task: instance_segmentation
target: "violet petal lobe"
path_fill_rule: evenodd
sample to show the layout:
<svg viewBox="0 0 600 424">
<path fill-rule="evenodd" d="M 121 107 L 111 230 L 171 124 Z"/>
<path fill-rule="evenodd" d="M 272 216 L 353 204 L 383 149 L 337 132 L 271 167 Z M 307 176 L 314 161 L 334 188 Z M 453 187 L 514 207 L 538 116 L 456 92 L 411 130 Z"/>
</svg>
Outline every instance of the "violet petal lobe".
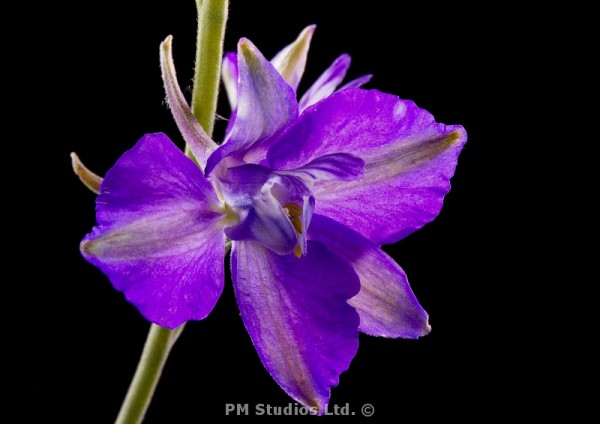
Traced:
<svg viewBox="0 0 600 424">
<path fill-rule="evenodd" d="M 97 226 L 82 240 L 81 251 L 85 258 L 104 272 L 117 290 L 124 292 L 125 296 L 150 322 L 172 329 L 191 319 L 202 319 L 210 313 L 223 289 L 225 240 L 222 228 L 223 207 L 200 169 L 162 133 L 145 135 L 132 149 L 125 153 L 107 173 L 97 200 Z"/>
<path fill-rule="evenodd" d="M 466 133 L 461 126 L 436 123 L 432 115 L 409 101 L 374 90 L 351 88 L 334 94 L 304 111 L 294 125 L 288 128 L 268 152 L 268 161 L 274 169 L 295 169 L 320 156 L 335 153 L 349 153 L 365 161 L 364 176 L 361 180 L 341 181 L 327 181 L 316 183 L 312 190 L 317 200 L 315 213 L 327 216 L 359 232 L 376 244 L 393 243 L 418 229 L 435 218 L 441 209 L 444 197 L 450 188 L 449 180 L 453 176 L 459 154 L 466 141 Z"/>
<path fill-rule="evenodd" d="M 373 75 L 371 74 L 367 74 L 350 81 L 337 89 L 336 91 L 340 91 L 351 88 L 359 88 L 368 83 L 372 79 Z"/>
<path fill-rule="evenodd" d="M 292 175 L 302 179 L 311 188 L 316 181 L 340 180 L 345 181 L 359 179 L 363 178 L 364 173 L 364 160 L 346 153 L 339 153 L 321 156 L 312 160 L 305 165 L 299 168 L 287 171 L 277 171 L 282 175 Z"/>
<path fill-rule="evenodd" d="M 299 109 L 301 112 L 312 105 L 332 94 L 343 80 L 350 65 L 351 59 L 349 55 L 344 54 L 335 59 L 335 60 L 311 86 L 304 94 L 299 101 Z"/>
<path fill-rule="evenodd" d="M 359 291 L 358 278 L 350 266 L 317 241 L 309 241 L 308 254 L 299 259 L 292 255 L 279 256 L 253 242 L 234 242 L 232 253 L 232 275 L 236 297 L 244 323 L 264 366 L 279 385 L 294 399 L 307 407 L 316 408 L 321 415 L 326 409 L 330 394 L 330 388 L 338 384 L 340 374 L 347 369 L 358 348 L 358 314 L 346 301 Z"/>
<path fill-rule="evenodd" d="M 309 238 L 320 241 L 337 255 L 352 265 L 360 280 L 361 288 L 360 292 L 349 300 L 349 304 L 355 307 L 360 316 L 360 331 L 370 335 L 394 338 L 398 337 L 414 339 L 428 334 L 431 328 L 428 322 L 428 316 L 417 300 L 409 284 L 405 274 L 398 264 L 377 246 L 355 231 L 324 216 L 314 215 L 309 232 Z"/>
<path fill-rule="evenodd" d="M 294 91 L 273 66 L 249 40 L 242 38 L 238 44 L 238 71 L 239 75 L 238 96 L 238 102 L 235 117 L 235 121 L 228 138 L 209 158 L 205 172 L 207 176 L 222 159 L 232 154 L 236 154 L 240 158 L 249 155 L 247 162 L 258 163 L 265 153 L 261 148 L 261 143 L 275 135 L 277 132 L 296 119 L 298 115 L 298 106 Z"/>
</svg>

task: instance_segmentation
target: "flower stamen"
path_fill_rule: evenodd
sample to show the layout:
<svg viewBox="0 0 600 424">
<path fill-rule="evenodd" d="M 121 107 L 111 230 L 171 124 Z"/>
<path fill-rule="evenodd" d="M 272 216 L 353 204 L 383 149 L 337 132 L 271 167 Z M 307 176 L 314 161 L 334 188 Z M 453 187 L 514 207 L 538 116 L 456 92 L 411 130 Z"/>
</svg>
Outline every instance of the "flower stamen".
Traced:
<svg viewBox="0 0 600 424">
<path fill-rule="evenodd" d="M 283 209 L 289 218 L 293 226 L 297 233 L 302 234 L 303 230 L 302 223 L 302 216 L 303 210 L 301 206 L 293 202 L 289 202 L 284 205 Z"/>
<path fill-rule="evenodd" d="M 287 202 L 283 208 L 284 211 L 292 223 L 295 229 L 298 234 L 302 234 L 302 206 L 296 203 L 292 202 Z"/>
<path fill-rule="evenodd" d="M 286 214 L 290 220 L 296 232 L 300 235 L 302 234 L 303 230 L 302 220 L 303 208 L 299 205 L 293 202 L 289 202 L 284 205 L 283 209 Z M 303 251 L 302 247 L 300 243 L 294 248 L 294 254 L 297 258 L 301 258 Z"/>
</svg>

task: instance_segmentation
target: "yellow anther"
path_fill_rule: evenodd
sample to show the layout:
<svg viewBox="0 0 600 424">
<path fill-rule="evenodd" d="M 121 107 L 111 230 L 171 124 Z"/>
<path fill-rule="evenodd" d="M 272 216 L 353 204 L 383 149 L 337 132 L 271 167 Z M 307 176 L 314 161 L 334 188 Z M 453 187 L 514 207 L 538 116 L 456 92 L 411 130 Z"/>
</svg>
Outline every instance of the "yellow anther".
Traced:
<svg viewBox="0 0 600 424">
<path fill-rule="evenodd" d="M 302 207 L 297 204 L 292 202 L 288 202 L 283 208 L 286 213 L 290 219 L 295 230 L 301 235 L 303 231 L 302 222 L 302 211 L 303 213 Z"/>
<path fill-rule="evenodd" d="M 302 249 L 299 243 L 294 250 L 294 254 L 297 258 L 301 258 L 302 256 Z"/>
</svg>

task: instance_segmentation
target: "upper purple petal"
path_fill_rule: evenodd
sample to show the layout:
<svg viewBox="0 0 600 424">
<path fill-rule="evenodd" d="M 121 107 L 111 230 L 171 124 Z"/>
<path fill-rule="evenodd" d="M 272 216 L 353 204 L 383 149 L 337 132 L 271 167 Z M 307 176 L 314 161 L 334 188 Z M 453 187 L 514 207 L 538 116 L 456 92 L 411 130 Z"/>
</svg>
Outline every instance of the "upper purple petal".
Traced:
<svg viewBox="0 0 600 424">
<path fill-rule="evenodd" d="M 164 135 L 160 134 L 147 134 L 130 150 L 124 154 L 108 172 L 101 186 L 101 192 L 97 199 L 97 227 L 82 240 L 81 250 L 85 258 L 104 272 L 117 290 L 124 292 L 126 296 L 150 322 L 172 329 L 191 319 L 202 319 L 210 313 L 222 291 L 224 279 L 224 255 L 225 241 L 221 221 L 223 208 L 211 185 L 204 177 L 201 170 Z"/>
<path fill-rule="evenodd" d="M 228 139 L 235 123 L 237 113 L 238 95 L 238 80 L 239 78 L 237 53 L 231 52 L 227 52 L 222 61 L 222 70 L 221 75 L 231 109 L 231 113 L 227 125 L 225 133 L 225 138 Z"/>
<path fill-rule="evenodd" d="M 343 80 L 350 65 L 351 60 L 350 56 L 346 54 L 343 54 L 334 61 L 312 85 L 305 93 L 299 101 L 299 108 L 300 112 L 312 105 L 332 94 Z"/>
<path fill-rule="evenodd" d="M 337 255 L 352 265 L 360 280 L 361 288 L 360 292 L 349 300 L 349 304 L 355 307 L 360 316 L 360 325 L 359 330 L 369 335 L 387 337 L 417 338 L 428 334 L 430 330 L 427 314 L 416 299 L 405 274 L 398 264 L 377 246 L 351 229 L 328 218 L 314 214 L 308 238 L 320 241 Z"/>
<path fill-rule="evenodd" d="M 466 140 L 466 133 L 461 126 L 436 123 L 432 115 L 409 101 L 377 91 L 353 88 L 336 93 L 306 110 L 292 126 L 288 128 L 268 152 L 268 161 L 274 169 L 296 169 L 323 155 L 338 153 L 349 153 L 365 161 L 364 177 L 360 180 L 342 181 L 327 181 L 316 183 L 312 189 L 316 199 L 315 213 L 327 216 L 354 229 L 376 244 L 395 242 L 434 219 L 441 209 L 444 196 L 450 189 L 449 179 L 453 176 L 459 154 Z"/>
<path fill-rule="evenodd" d="M 347 369 L 358 348 L 358 314 L 346 301 L 359 291 L 358 278 L 350 266 L 317 241 L 309 241 L 308 254 L 299 259 L 292 255 L 283 256 L 275 254 L 254 242 L 234 242 L 232 253 L 232 274 L 237 302 L 245 325 L 263 364 L 278 384 L 294 399 L 307 407 L 317 409 L 321 414 L 325 411 L 329 400 L 330 388 L 338 384 L 340 374 Z"/>
<path fill-rule="evenodd" d="M 231 154 L 241 158 L 248 156 L 247 162 L 257 163 L 264 156 L 265 152 L 262 145 L 279 131 L 298 117 L 298 107 L 294 91 L 273 66 L 249 40 L 242 38 L 238 45 L 238 71 L 239 75 L 238 100 L 234 124 L 225 143 L 218 148 L 209 158 L 205 172 L 207 176 L 221 160 Z"/>
<path fill-rule="evenodd" d="M 317 25 L 310 25 L 305 28 L 293 42 L 285 47 L 272 58 L 271 62 L 274 66 L 293 89 L 296 90 L 304 72 L 309 48 L 312 37 Z"/>
<path fill-rule="evenodd" d="M 222 60 L 221 75 L 231 109 L 233 110 L 237 108 L 238 98 L 238 79 L 239 79 L 237 54 L 234 52 L 227 52 Z"/>
<path fill-rule="evenodd" d="M 340 91 L 351 88 L 359 88 L 368 83 L 372 79 L 373 75 L 371 74 L 367 74 L 352 80 L 340 87 L 339 87 L 337 91 Z"/>
</svg>

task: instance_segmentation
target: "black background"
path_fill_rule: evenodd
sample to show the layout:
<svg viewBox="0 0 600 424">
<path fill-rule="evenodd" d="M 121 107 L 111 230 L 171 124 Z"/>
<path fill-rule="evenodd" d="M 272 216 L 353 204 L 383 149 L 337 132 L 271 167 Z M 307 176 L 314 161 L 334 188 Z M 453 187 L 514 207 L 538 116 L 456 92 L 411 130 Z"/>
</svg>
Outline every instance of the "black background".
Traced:
<svg viewBox="0 0 600 424">
<path fill-rule="evenodd" d="M 464 125 L 469 136 L 441 214 L 435 221 L 395 245 L 383 247 L 404 269 L 418 298 L 431 317 L 432 334 L 416 341 L 379 339 L 361 335 L 359 352 L 332 392 L 331 405 L 348 403 L 357 414 L 364 403 L 373 404 L 376 418 L 395 417 L 398 421 L 435 418 L 478 419 L 505 414 L 526 403 L 533 369 L 515 378 L 512 364 L 529 360 L 507 319 L 515 309 L 507 281 L 512 271 L 506 265 L 510 252 L 499 255 L 496 242 L 503 231 L 501 218 L 508 205 L 500 199 L 499 170 L 513 167 L 500 145 L 508 140 L 503 124 L 511 118 L 501 103 L 519 90 L 510 81 L 520 61 L 508 39 L 521 25 L 521 13 L 492 6 L 486 11 L 452 5 L 437 7 L 424 3 L 369 2 L 357 7 L 342 1 L 267 2 L 231 0 L 225 50 L 234 50 L 239 37 L 249 37 L 268 58 L 294 39 L 307 24 L 317 24 L 300 93 L 341 53 L 352 55 L 349 80 L 369 72 L 375 75 L 368 87 L 411 99 L 434 115 L 438 122 Z M 165 105 L 158 58 L 159 44 L 167 35 L 174 35 L 174 57 L 179 80 L 189 98 L 193 72 L 196 20 L 194 1 L 109 1 L 61 6 L 43 44 L 42 60 L 33 66 L 49 70 L 42 82 L 43 92 L 31 91 L 44 109 L 42 143 L 49 153 L 37 153 L 48 168 L 33 202 L 38 221 L 28 227 L 34 240 L 25 246 L 30 262 L 21 269 L 29 282 L 20 286 L 27 308 L 17 340 L 19 396 L 33 406 L 20 410 L 27 421 L 57 418 L 64 422 L 111 422 L 117 414 L 146 338 L 148 324 L 103 275 L 79 256 L 79 241 L 95 225 L 94 196 L 72 175 L 69 152 L 76 151 L 87 166 L 101 175 L 145 133 L 163 131 L 182 147 L 182 141 Z M 204 321 L 190 323 L 173 349 L 145 422 L 200 422 L 224 416 L 227 402 L 285 406 L 292 401 L 265 371 L 242 324 L 229 281 L 213 313 Z M 218 112 L 229 113 L 223 95 Z M 306 418 L 324 421 L 334 418 Z"/>
</svg>

